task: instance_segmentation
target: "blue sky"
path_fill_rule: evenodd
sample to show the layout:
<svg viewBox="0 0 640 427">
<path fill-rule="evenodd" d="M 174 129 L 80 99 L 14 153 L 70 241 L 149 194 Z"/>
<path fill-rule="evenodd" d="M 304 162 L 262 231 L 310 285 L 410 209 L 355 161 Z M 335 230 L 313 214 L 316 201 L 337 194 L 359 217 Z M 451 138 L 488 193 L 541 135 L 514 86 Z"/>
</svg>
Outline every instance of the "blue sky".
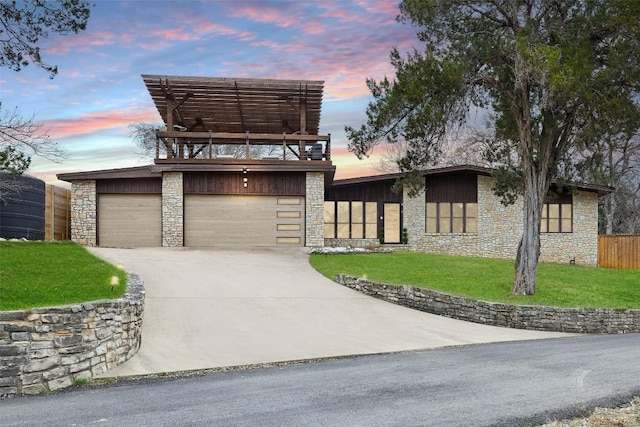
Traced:
<svg viewBox="0 0 640 427">
<path fill-rule="evenodd" d="M 24 116 L 35 115 L 69 154 L 60 164 L 35 158 L 29 173 L 54 183 L 56 173 L 143 165 L 151 163 L 153 159 L 140 157 L 129 135 L 128 125 L 135 122 L 161 122 L 160 117 L 142 81 L 141 74 L 226 77 L 311 79 L 326 81 L 320 133 L 332 133 L 332 151 L 338 178 L 378 173 L 372 166 L 377 163 L 377 155 L 362 162 L 346 151 L 345 125 L 358 126 L 365 120 L 365 108 L 371 98 L 364 82 L 367 77 L 380 78 L 394 75 L 389 62 L 389 51 L 395 46 L 404 52 L 416 45 L 415 28 L 396 22 L 398 2 L 394 0 L 218 1 L 123 1 L 95 0 L 86 31 L 70 36 L 50 36 L 42 46 L 45 61 L 59 66 L 59 74 L 52 80 L 44 70 L 31 65 L 17 73 L 6 68 L 0 69 L 0 97 L 3 109 L 18 107 Z"/>
</svg>

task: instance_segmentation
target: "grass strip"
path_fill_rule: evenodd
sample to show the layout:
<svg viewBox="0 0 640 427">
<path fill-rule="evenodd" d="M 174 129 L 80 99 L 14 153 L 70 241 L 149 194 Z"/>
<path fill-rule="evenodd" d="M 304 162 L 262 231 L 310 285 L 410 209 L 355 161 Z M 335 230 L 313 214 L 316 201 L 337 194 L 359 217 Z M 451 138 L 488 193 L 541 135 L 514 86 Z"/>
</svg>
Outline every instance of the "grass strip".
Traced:
<svg viewBox="0 0 640 427">
<path fill-rule="evenodd" d="M 72 242 L 0 242 L 0 310 L 4 311 L 70 304 L 75 303 L 117 298 L 123 294 L 126 288 L 126 273 L 89 253 L 86 249 Z M 112 276 L 119 276 L 119 284 L 112 292 L 110 284 Z"/>
<path fill-rule="evenodd" d="M 517 304 L 553 306 L 557 307 L 635 309 L 640 308 L 640 270 L 620 270 L 570 265 L 550 264 L 539 264 L 536 285 L 536 294 L 532 296 L 511 296 L 511 287 L 515 274 L 514 261 L 408 252 L 353 254 L 312 254 L 309 260 L 315 269 L 333 281 L 337 272 L 384 283 L 412 285 L 480 300 Z"/>
</svg>

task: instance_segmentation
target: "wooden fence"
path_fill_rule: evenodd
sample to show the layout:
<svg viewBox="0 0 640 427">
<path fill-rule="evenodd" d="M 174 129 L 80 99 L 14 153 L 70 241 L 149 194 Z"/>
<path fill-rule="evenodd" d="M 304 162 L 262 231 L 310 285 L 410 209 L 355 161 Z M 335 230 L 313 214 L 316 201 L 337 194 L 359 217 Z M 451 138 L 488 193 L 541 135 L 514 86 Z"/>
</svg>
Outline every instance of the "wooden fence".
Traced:
<svg viewBox="0 0 640 427">
<path fill-rule="evenodd" d="M 70 190 L 50 185 L 46 185 L 45 198 L 45 240 L 70 240 Z"/>
<path fill-rule="evenodd" d="M 640 235 L 600 235 L 598 239 L 598 266 L 608 268 L 631 269 L 640 269 Z"/>
</svg>

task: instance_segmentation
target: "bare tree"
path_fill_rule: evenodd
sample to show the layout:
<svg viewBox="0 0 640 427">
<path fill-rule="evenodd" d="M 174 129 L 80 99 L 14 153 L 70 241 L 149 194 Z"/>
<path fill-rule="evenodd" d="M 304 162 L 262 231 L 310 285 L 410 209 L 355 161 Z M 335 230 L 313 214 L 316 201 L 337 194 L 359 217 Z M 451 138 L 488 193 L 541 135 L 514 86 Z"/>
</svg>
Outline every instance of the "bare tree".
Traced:
<svg viewBox="0 0 640 427">
<path fill-rule="evenodd" d="M 137 122 L 128 126 L 130 130 L 129 134 L 138 148 L 141 155 L 155 157 L 157 140 L 156 133 L 165 131 L 166 127 L 164 123 L 153 123 Z M 239 144 L 215 144 L 212 149 L 212 156 L 229 156 L 240 159 L 246 157 L 246 149 L 245 145 Z M 249 158 L 276 157 L 282 158 L 282 145 L 250 145 L 249 152 Z M 205 147 L 196 148 L 197 144 L 192 149 L 191 157 L 196 158 L 208 158 L 208 149 Z M 158 145 L 159 155 L 166 155 L 166 146 L 162 143 Z M 286 159 L 291 159 L 296 155 L 287 150 L 284 155 Z M 177 153 L 177 148 L 172 151 Z"/>
<path fill-rule="evenodd" d="M 57 161 L 65 157 L 65 153 L 51 137 L 41 123 L 36 120 L 35 116 L 27 117 L 21 115 L 18 108 L 7 110 L 2 110 L 2 105 L 0 102 L 0 148 L 13 147 L 17 150 L 24 153 L 29 156 L 35 155 L 40 156 L 53 161 Z"/>
</svg>

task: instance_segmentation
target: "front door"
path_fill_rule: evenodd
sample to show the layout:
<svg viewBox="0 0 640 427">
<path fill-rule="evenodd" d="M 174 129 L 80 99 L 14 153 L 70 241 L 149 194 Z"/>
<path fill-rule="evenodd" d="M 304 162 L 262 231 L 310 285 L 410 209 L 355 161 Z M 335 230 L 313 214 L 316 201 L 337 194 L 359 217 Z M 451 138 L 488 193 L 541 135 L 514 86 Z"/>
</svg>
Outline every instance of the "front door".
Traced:
<svg viewBox="0 0 640 427">
<path fill-rule="evenodd" d="M 384 203 L 383 225 L 384 229 L 384 243 L 388 243 L 397 244 L 401 243 L 401 203 Z"/>
</svg>

